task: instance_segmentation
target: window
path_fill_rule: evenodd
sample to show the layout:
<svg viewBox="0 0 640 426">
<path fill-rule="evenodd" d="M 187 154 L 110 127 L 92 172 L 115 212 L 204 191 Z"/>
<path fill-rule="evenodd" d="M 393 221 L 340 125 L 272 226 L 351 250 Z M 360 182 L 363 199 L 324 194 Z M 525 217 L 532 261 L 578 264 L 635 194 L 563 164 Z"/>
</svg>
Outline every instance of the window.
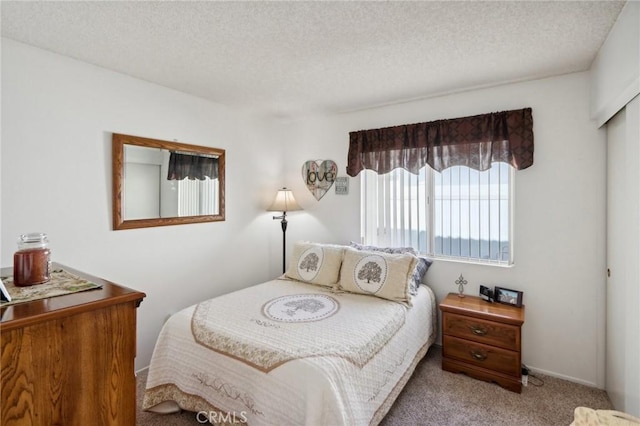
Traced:
<svg viewBox="0 0 640 426">
<path fill-rule="evenodd" d="M 465 166 L 456 166 L 448 168 L 439 173 L 425 165 L 416 175 L 399 168 L 381 176 L 370 170 L 363 170 L 361 179 L 362 189 L 362 234 L 364 243 L 383 246 L 411 246 L 421 253 L 437 258 L 443 258 L 473 262 L 507 265 L 512 263 L 512 211 L 513 169 L 505 163 L 495 162 L 488 171 L 480 172 Z"/>
</svg>

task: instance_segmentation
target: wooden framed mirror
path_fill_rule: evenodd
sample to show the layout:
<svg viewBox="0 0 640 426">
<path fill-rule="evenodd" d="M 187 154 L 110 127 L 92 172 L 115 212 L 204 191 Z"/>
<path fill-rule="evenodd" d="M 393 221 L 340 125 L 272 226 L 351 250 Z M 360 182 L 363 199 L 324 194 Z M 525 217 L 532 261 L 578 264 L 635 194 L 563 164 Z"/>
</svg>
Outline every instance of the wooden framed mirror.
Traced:
<svg viewBox="0 0 640 426">
<path fill-rule="evenodd" d="M 113 201 L 113 229 L 117 230 L 193 223 L 225 221 L 225 150 L 221 149 L 113 133 L 112 140 Z"/>
</svg>

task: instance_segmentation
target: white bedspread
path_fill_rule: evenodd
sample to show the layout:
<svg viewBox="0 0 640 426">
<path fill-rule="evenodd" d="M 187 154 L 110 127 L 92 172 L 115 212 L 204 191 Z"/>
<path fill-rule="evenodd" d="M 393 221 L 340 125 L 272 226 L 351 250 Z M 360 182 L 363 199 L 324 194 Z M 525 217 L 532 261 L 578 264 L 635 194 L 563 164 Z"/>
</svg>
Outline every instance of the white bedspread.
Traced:
<svg viewBox="0 0 640 426">
<path fill-rule="evenodd" d="M 157 341 L 149 370 L 143 408 L 156 411 L 178 408 L 202 413 L 197 419 L 246 421 L 250 425 L 354 425 L 377 424 L 385 415 L 436 335 L 436 316 L 435 299 L 431 290 L 423 284 L 414 299 L 412 307 L 370 296 L 342 293 L 334 294 L 329 289 L 289 280 L 275 280 L 194 305 L 172 316 L 164 326 Z"/>
</svg>

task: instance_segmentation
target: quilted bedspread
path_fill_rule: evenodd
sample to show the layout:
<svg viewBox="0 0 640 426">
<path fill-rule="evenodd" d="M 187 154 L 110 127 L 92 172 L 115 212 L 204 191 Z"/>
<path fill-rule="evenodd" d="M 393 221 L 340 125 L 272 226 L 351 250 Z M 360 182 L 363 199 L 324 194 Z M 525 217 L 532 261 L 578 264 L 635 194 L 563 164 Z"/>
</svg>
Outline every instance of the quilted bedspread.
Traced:
<svg viewBox="0 0 640 426">
<path fill-rule="evenodd" d="M 356 425 L 377 424 L 385 415 L 436 335 L 436 307 L 432 291 L 423 284 L 413 301 L 413 307 L 371 296 L 346 293 L 333 293 L 330 289 L 295 281 L 278 279 L 199 303 L 173 315 L 162 329 L 151 360 L 143 406 L 147 410 L 164 412 L 182 409 L 203 413 L 199 418 L 234 420 L 252 425 Z"/>
</svg>

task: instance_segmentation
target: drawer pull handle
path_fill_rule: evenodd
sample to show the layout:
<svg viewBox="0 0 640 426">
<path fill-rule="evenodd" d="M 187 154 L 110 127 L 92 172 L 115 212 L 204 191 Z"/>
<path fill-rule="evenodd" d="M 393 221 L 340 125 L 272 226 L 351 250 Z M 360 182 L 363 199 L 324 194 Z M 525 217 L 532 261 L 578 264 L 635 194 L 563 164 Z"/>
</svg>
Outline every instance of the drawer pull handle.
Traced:
<svg viewBox="0 0 640 426">
<path fill-rule="evenodd" d="M 483 336 L 487 334 L 487 329 L 477 326 L 470 326 L 470 329 L 473 334 L 479 336 Z"/>
<path fill-rule="evenodd" d="M 480 361 L 484 361 L 487 357 L 487 354 L 478 351 L 470 350 L 470 353 L 472 357 L 476 360 Z"/>
</svg>

